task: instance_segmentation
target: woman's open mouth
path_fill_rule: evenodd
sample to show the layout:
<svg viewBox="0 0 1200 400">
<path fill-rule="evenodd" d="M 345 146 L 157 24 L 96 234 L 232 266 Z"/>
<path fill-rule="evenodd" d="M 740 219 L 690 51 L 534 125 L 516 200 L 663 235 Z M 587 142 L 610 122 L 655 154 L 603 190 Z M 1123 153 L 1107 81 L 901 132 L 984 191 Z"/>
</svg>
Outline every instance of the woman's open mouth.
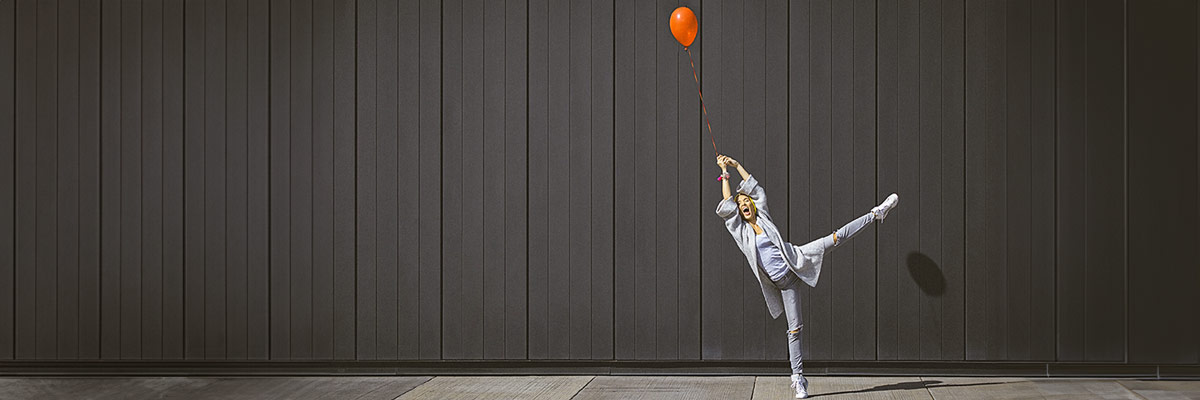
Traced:
<svg viewBox="0 0 1200 400">
<path fill-rule="evenodd" d="M 750 211 L 749 208 L 743 208 L 742 211 L 743 213 L 748 215 Z"/>
</svg>

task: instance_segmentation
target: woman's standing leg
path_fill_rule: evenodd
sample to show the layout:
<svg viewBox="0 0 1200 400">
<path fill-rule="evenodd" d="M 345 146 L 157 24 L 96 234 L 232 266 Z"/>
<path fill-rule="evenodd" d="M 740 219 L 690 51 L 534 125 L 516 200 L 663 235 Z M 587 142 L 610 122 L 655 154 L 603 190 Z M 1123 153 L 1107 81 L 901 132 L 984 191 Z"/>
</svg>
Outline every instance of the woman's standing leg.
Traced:
<svg viewBox="0 0 1200 400">
<path fill-rule="evenodd" d="M 799 279 L 791 278 L 786 282 L 793 283 L 782 289 L 781 293 L 783 298 L 784 308 L 787 320 L 787 334 L 789 353 L 792 371 L 793 374 L 802 374 L 802 343 L 803 323 L 799 293 L 799 285 L 793 284 L 799 282 Z"/>
<path fill-rule="evenodd" d="M 797 394 L 803 393 L 807 394 L 807 382 L 803 375 L 802 337 L 803 331 L 803 323 L 799 290 L 802 282 L 794 273 L 789 273 L 783 281 L 777 283 L 781 291 L 788 329 L 787 333 L 789 354 L 792 372 L 792 382 Z"/>
</svg>

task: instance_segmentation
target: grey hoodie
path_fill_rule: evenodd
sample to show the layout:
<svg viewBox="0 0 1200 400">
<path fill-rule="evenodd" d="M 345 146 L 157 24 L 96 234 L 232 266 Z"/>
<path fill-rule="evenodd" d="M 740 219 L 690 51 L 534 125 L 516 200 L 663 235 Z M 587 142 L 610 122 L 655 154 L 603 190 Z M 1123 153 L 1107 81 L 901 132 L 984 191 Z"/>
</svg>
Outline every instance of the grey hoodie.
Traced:
<svg viewBox="0 0 1200 400">
<path fill-rule="evenodd" d="M 788 266 L 808 285 L 815 287 L 817 283 L 825 250 L 822 240 L 817 240 L 801 246 L 796 246 L 783 240 L 770 215 L 765 192 L 751 176 L 738 185 L 737 192 L 748 195 L 753 199 L 758 212 L 757 223 L 773 244 L 779 248 Z M 751 271 L 759 281 L 768 308 L 773 318 L 777 318 L 783 311 L 782 297 L 780 291 L 761 268 L 757 267 L 757 250 L 753 228 L 741 217 L 735 200 L 736 196 L 732 196 L 718 203 L 716 214 L 724 219 L 728 230 L 745 256 Z"/>
</svg>

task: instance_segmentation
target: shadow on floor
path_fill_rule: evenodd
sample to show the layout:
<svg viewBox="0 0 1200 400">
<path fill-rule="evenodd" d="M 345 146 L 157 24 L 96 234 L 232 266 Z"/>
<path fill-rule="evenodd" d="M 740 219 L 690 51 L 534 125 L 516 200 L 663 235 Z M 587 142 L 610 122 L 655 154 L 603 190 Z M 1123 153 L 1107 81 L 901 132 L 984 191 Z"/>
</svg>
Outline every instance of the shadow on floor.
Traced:
<svg viewBox="0 0 1200 400">
<path fill-rule="evenodd" d="M 828 393 L 813 394 L 808 397 L 812 398 L 838 395 L 899 390 L 929 389 L 929 388 L 952 387 L 979 386 L 1002 384 L 1011 382 L 985 382 L 962 384 L 945 384 L 941 381 L 935 380 L 923 381 L 919 381 L 904 382 L 891 384 L 881 385 L 870 388 L 852 391 L 847 391 Z"/>
</svg>

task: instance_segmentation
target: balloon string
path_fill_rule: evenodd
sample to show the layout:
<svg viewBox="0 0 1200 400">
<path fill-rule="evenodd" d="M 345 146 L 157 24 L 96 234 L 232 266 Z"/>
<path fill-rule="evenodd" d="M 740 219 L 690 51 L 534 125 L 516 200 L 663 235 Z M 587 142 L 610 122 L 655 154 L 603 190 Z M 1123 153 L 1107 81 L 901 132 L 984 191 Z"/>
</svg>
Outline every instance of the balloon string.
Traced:
<svg viewBox="0 0 1200 400">
<path fill-rule="evenodd" d="M 685 50 L 689 56 L 689 63 L 692 69 L 694 78 L 696 82 L 701 105 L 707 127 L 710 134 L 710 140 L 712 143 L 715 153 L 719 154 L 716 147 L 714 138 L 711 127 L 711 123 L 708 116 L 698 78 L 694 65 L 694 61 L 689 49 L 685 46 Z"/>
</svg>

